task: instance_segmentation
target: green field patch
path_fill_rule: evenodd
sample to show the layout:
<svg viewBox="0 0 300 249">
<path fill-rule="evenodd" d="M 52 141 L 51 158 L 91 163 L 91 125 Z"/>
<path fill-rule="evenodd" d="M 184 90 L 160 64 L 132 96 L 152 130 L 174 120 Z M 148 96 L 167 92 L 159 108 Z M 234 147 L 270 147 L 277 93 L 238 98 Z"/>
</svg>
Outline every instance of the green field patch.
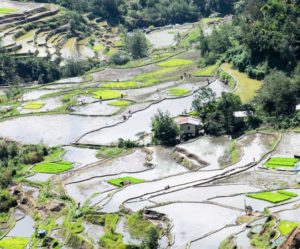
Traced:
<svg viewBox="0 0 300 249">
<path fill-rule="evenodd" d="M 127 149 L 116 147 L 102 147 L 102 148 L 98 150 L 97 155 L 97 157 L 110 158 L 118 157 L 119 156 L 123 154 L 126 150 Z"/>
<path fill-rule="evenodd" d="M 100 51 L 105 49 L 105 46 L 102 44 L 97 44 L 93 46 L 93 50 L 96 51 Z"/>
<path fill-rule="evenodd" d="M 116 107 L 121 106 L 128 106 L 134 103 L 135 102 L 124 100 L 118 100 L 108 103 L 108 105 L 113 106 L 118 106 Z"/>
<path fill-rule="evenodd" d="M 216 63 L 215 65 L 211 65 L 200 69 L 192 73 L 193 76 L 201 77 L 210 76 L 214 76 L 216 72 L 217 68 L 218 70 L 218 66 Z"/>
<path fill-rule="evenodd" d="M 220 20 L 222 19 L 219 17 L 207 17 L 209 18 L 205 18 L 201 19 L 201 21 L 203 24 L 207 24 L 211 22 L 221 21 Z"/>
<path fill-rule="evenodd" d="M 169 94 L 173 96 L 177 96 L 180 97 L 178 96 L 183 96 L 191 92 L 191 90 L 180 88 L 171 88 L 169 89 L 168 90 Z"/>
<path fill-rule="evenodd" d="M 299 224 L 300 226 L 300 222 L 296 222 L 283 220 L 282 222 L 281 220 L 278 226 L 278 229 L 282 235 L 286 236 L 292 232 L 294 228 L 298 226 Z"/>
<path fill-rule="evenodd" d="M 28 102 L 30 103 L 26 103 L 23 107 L 23 109 L 36 110 L 40 109 L 46 104 L 42 102 Z"/>
<path fill-rule="evenodd" d="M 172 60 L 168 60 L 160 63 L 157 65 L 164 67 L 172 67 L 181 66 L 193 64 L 193 61 L 192 60 L 178 59 L 170 59 Z"/>
<path fill-rule="evenodd" d="M 254 193 L 248 194 L 245 196 L 250 197 L 256 199 L 267 201 L 271 203 L 279 203 L 290 199 L 293 198 L 292 194 L 295 194 L 290 192 L 287 194 L 282 191 L 281 192 L 281 193 L 277 191 L 278 192 L 266 192 Z"/>
<path fill-rule="evenodd" d="M 141 87 L 145 87 L 150 86 L 172 79 L 173 76 L 174 78 L 174 75 L 170 75 L 174 72 L 178 70 L 177 69 L 176 67 L 169 67 L 165 68 L 162 68 L 162 69 L 151 72 L 145 73 L 140 74 L 134 77 L 134 80 L 140 82 L 142 82 Z"/>
<path fill-rule="evenodd" d="M 121 92 L 105 89 L 101 89 L 94 91 L 91 93 L 95 96 L 94 97 L 99 99 L 102 98 L 103 100 L 108 99 L 112 99 L 121 97 L 122 93 Z"/>
<path fill-rule="evenodd" d="M 110 181 L 107 182 L 115 186 L 120 187 L 125 186 L 123 185 L 134 184 L 145 182 L 143 181 L 145 180 L 141 179 L 135 178 L 128 176 L 124 177 L 108 180 Z"/>
<path fill-rule="evenodd" d="M 29 241 L 28 242 L 28 238 L 16 237 L 13 237 L 9 238 L 5 238 L 0 240 L 0 248 L 3 249 L 25 249 Z"/>
<path fill-rule="evenodd" d="M 0 8 L 0 14 L 9 14 L 14 13 L 18 11 L 18 9 L 14 8 Z"/>
<path fill-rule="evenodd" d="M 281 194 L 282 194 L 293 197 L 297 197 L 299 195 L 297 194 L 289 191 L 281 190 L 276 191 Z"/>
<path fill-rule="evenodd" d="M 279 168 L 294 168 L 296 163 L 300 160 L 296 158 L 289 158 L 273 157 L 264 164 L 265 167 L 274 169 Z"/>
<path fill-rule="evenodd" d="M 147 237 L 147 234 L 150 229 L 155 227 L 150 221 L 144 218 L 141 212 L 137 212 L 132 214 L 127 217 L 127 223 L 130 234 L 135 238 L 144 239 Z"/>
<path fill-rule="evenodd" d="M 120 89 L 126 90 L 124 89 L 129 89 L 136 88 L 138 87 L 138 83 L 134 81 L 125 81 L 123 82 L 111 82 L 105 83 L 100 86 L 103 88 Z"/>
<path fill-rule="evenodd" d="M 222 65 L 222 69 L 227 73 L 232 76 L 237 80 L 238 84 L 235 93 L 240 96 L 241 99 L 243 103 L 247 103 L 253 99 L 256 94 L 257 90 L 261 87 L 262 82 L 260 81 L 249 78 L 247 74 L 239 72 L 238 70 L 233 69 L 232 65 L 226 63 Z"/>
<path fill-rule="evenodd" d="M 43 162 L 35 165 L 32 170 L 37 173 L 43 173 L 54 174 L 58 174 L 69 170 L 73 168 L 73 163 L 64 161 L 61 161 L 57 162 Z"/>
</svg>

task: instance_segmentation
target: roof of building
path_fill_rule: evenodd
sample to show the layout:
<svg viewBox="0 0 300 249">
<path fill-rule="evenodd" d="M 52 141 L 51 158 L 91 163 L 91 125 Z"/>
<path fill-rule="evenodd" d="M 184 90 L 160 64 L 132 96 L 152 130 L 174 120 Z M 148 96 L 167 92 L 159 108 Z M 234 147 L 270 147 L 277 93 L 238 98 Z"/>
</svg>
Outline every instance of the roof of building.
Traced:
<svg viewBox="0 0 300 249">
<path fill-rule="evenodd" d="M 238 118 L 242 118 L 250 116 L 248 115 L 250 114 L 246 111 L 237 111 L 233 113 L 234 117 Z"/>
<path fill-rule="evenodd" d="M 296 105 L 296 111 L 299 111 L 300 109 L 300 104 Z"/>
<path fill-rule="evenodd" d="M 201 123 L 200 119 L 189 117 L 181 117 L 177 119 L 178 124 L 180 125 L 189 124 L 199 126 Z"/>
</svg>

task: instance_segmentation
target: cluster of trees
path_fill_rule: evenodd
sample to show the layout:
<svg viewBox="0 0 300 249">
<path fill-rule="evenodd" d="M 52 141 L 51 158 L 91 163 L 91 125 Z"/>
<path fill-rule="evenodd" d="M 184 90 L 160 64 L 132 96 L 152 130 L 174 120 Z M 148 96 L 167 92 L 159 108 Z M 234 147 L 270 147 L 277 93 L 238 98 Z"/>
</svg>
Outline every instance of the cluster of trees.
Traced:
<svg viewBox="0 0 300 249">
<path fill-rule="evenodd" d="M 20 58 L 12 56 L 0 51 L 0 85 L 16 85 L 20 83 L 25 83 L 37 81 L 40 84 L 52 82 L 59 79 L 63 77 L 71 77 L 80 75 L 97 65 L 98 62 L 91 59 L 82 61 L 71 59 L 66 62 L 65 66 L 58 68 L 59 60 L 51 61 L 51 58 L 44 58 L 32 57 Z"/>
<path fill-rule="evenodd" d="M 227 134 L 233 134 L 238 132 L 247 127 L 252 127 L 256 126 L 259 122 L 254 119 L 253 112 L 253 108 L 248 105 L 242 105 L 240 97 L 234 94 L 230 93 L 222 93 L 221 97 L 217 99 L 215 93 L 209 88 L 205 88 L 200 91 L 194 98 L 192 105 L 193 109 L 198 113 L 203 123 L 203 128 L 205 133 L 214 135 Z M 246 111 L 250 114 L 248 120 L 245 120 L 245 122 L 237 122 L 234 116 L 235 111 Z"/>
<path fill-rule="evenodd" d="M 154 0 L 140 0 L 136 1 L 116 0 L 93 0 L 89 1 L 81 0 L 38 0 L 38 2 L 57 3 L 69 9 L 81 12 L 92 12 L 94 17 L 99 17 L 114 24 L 124 24 L 127 28 L 131 29 L 148 27 L 150 25 L 162 26 L 161 25 L 196 21 L 201 16 L 207 16 L 213 13 L 224 15 L 232 12 L 235 4 L 238 0 Z"/>
<path fill-rule="evenodd" d="M 152 133 L 153 131 L 152 137 L 152 141 L 156 144 L 160 144 L 168 146 L 171 145 L 175 145 L 177 141 L 177 138 L 179 134 L 179 128 L 175 121 L 173 119 L 168 112 L 163 112 L 159 109 L 158 111 L 154 116 L 152 119 Z"/>
<path fill-rule="evenodd" d="M 215 30 L 211 36 L 206 37 L 202 36 L 200 49 L 204 58 L 203 63 L 208 64 L 214 63 L 218 60 L 230 60 L 236 68 L 247 73 L 251 77 L 259 79 L 263 79 L 273 69 L 281 70 L 291 74 L 299 62 L 300 56 L 300 48 L 299 44 L 300 38 L 300 32 L 299 28 L 300 24 L 299 17 L 300 13 L 299 0 L 283 1 L 285 0 L 251 0 L 247 1 L 239 1 L 239 9 L 242 9 L 241 13 L 237 14 L 231 24 L 226 24 Z"/>
<path fill-rule="evenodd" d="M 10 142 L 1 140 L 0 143 L 0 212 L 6 212 L 12 207 L 16 206 L 17 203 L 15 198 L 10 195 L 6 188 L 12 183 L 14 178 L 20 176 L 22 173 L 22 169 L 24 165 L 29 165 L 43 161 L 44 156 L 48 155 L 49 149 L 41 145 L 32 145 L 26 146 L 20 145 L 15 142 Z"/>
</svg>

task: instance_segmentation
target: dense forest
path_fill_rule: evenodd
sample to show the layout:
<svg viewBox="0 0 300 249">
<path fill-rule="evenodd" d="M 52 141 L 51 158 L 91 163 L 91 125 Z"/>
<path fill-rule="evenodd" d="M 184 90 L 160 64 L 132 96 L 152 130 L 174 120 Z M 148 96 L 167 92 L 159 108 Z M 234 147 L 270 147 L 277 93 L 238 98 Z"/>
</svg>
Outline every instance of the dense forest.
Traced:
<svg viewBox="0 0 300 249">
<path fill-rule="evenodd" d="M 215 13 L 223 15 L 232 13 L 235 1 L 237 0 L 159 0 L 161 1 L 153 0 L 140 0 L 136 1 L 116 0 L 93 0 L 89 1 L 81 0 L 38 0 L 35 2 L 57 3 L 69 9 L 75 10 L 79 12 L 92 12 L 94 16 L 101 18 L 115 24 L 124 24 L 128 29 L 141 28 L 146 28 L 150 25 L 160 26 L 162 25 L 197 21 L 202 16 L 207 16 Z"/>
</svg>

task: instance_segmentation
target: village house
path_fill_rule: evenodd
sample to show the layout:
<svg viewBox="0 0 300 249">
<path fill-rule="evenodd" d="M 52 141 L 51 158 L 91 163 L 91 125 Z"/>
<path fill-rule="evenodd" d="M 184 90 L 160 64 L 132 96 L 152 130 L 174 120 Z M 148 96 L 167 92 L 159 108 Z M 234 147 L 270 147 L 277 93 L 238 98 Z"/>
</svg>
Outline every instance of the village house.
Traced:
<svg viewBox="0 0 300 249">
<path fill-rule="evenodd" d="M 198 136 L 202 125 L 201 121 L 199 119 L 191 117 L 179 117 L 177 120 L 177 122 L 180 127 L 180 138 L 183 139 L 194 137 Z"/>
</svg>

